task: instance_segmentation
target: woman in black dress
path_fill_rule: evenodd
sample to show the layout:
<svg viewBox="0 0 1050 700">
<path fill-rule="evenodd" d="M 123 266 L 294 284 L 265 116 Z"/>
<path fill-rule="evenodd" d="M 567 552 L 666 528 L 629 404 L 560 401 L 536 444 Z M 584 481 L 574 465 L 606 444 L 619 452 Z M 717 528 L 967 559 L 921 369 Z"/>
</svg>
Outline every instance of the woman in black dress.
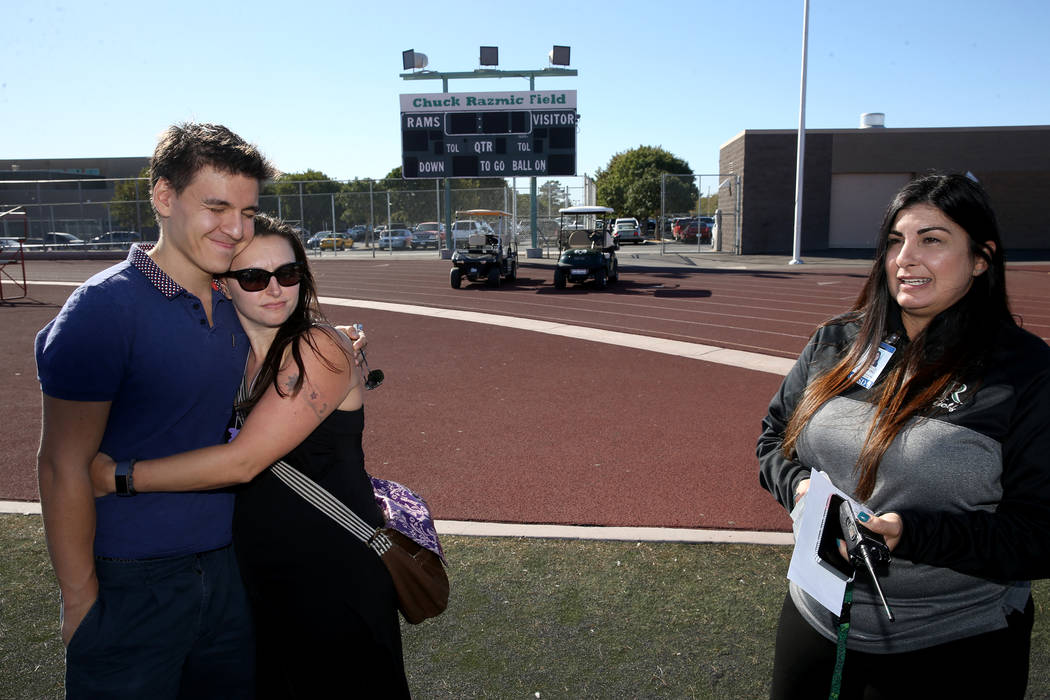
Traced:
<svg viewBox="0 0 1050 700">
<path fill-rule="evenodd" d="M 266 698 L 409 697 L 402 655 L 396 596 L 389 574 L 379 557 L 274 476 L 266 467 L 282 459 L 321 485 L 373 526 L 384 524 L 362 459 L 363 383 L 350 339 L 324 322 L 317 303 L 314 282 L 302 244 L 289 226 L 268 216 L 256 217 L 254 240 L 235 257 L 228 278 L 229 292 L 250 344 L 238 407 L 243 425 L 226 444 L 134 464 L 135 491 L 183 491 L 239 485 L 233 525 L 234 543 L 256 623 L 258 695 Z M 96 489 L 112 493 L 114 463 L 102 454 L 91 467 Z"/>
</svg>

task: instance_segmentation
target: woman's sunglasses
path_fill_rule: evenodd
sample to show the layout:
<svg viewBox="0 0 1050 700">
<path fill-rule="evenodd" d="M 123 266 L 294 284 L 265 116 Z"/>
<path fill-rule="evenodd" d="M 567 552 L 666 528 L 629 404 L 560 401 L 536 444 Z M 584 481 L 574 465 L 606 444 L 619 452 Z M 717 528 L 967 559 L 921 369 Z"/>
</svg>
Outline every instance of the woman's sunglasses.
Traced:
<svg viewBox="0 0 1050 700">
<path fill-rule="evenodd" d="M 248 292 L 257 292 L 266 289 L 269 285 L 271 277 L 275 277 L 279 285 L 283 287 L 290 287 L 299 284 L 303 276 L 304 268 L 301 263 L 293 262 L 281 266 L 272 272 L 257 268 L 249 268 L 238 270 L 231 270 L 222 276 L 235 278 L 242 290 Z"/>
</svg>

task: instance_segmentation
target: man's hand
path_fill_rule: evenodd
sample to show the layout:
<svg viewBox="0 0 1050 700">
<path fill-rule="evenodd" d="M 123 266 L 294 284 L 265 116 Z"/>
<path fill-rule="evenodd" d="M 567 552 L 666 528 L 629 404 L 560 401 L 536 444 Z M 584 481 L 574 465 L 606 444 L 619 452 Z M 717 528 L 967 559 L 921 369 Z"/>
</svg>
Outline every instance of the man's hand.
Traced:
<svg viewBox="0 0 1050 700">
<path fill-rule="evenodd" d="M 347 336 L 353 341 L 354 355 L 354 362 L 359 368 L 362 364 L 362 352 L 367 345 L 367 336 L 363 330 L 359 331 L 352 325 L 348 326 L 336 326 L 336 329 Z"/>
<path fill-rule="evenodd" d="M 98 595 L 97 580 L 93 580 L 94 586 L 94 591 L 92 595 L 74 601 L 63 599 L 61 635 L 64 646 L 68 646 L 75 632 L 96 600 Z"/>
<path fill-rule="evenodd" d="M 99 448 L 108 419 L 110 406 L 109 402 L 79 402 L 57 399 L 44 394 L 43 401 L 41 444 L 38 456 L 38 475 L 43 519 L 49 552 L 62 596 L 63 608 L 61 631 L 62 640 L 66 645 L 98 596 L 98 583 L 94 565 L 95 505 L 88 466 Z"/>
</svg>

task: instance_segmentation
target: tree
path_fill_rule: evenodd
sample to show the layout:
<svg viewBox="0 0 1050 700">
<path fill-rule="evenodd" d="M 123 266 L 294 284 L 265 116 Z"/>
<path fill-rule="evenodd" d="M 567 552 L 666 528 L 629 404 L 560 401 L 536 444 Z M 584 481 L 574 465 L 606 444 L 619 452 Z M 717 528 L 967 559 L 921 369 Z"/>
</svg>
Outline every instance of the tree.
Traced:
<svg viewBox="0 0 1050 700">
<path fill-rule="evenodd" d="M 261 192 L 260 204 L 263 209 L 274 214 L 278 214 L 286 221 L 297 224 L 309 231 L 330 230 L 336 228 L 332 218 L 332 195 L 336 195 L 344 191 L 344 186 L 341 182 L 333 180 L 322 172 L 311 169 L 300 173 L 285 173 L 273 182 L 266 185 Z"/>
<path fill-rule="evenodd" d="M 718 208 L 718 195 L 701 196 L 701 215 L 713 215 Z"/>
<path fill-rule="evenodd" d="M 562 208 L 572 206 L 572 202 L 567 192 L 566 186 L 558 180 L 549 180 L 537 187 L 537 217 L 546 219 L 549 211 L 552 218 L 557 218 L 558 210 Z M 526 220 L 530 214 L 530 193 L 517 194 L 518 217 Z"/>
<path fill-rule="evenodd" d="M 344 185 L 343 192 L 335 196 L 335 204 L 340 227 L 348 228 L 358 225 L 370 226 L 379 221 L 373 222 L 373 204 L 376 204 L 374 195 L 375 183 L 368 179 L 355 179 Z M 374 216 L 379 219 L 379 213 L 377 208 Z M 385 223 L 385 211 L 381 220 Z"/>
<path fill-rule="evenodd" d="M 614 155 L 605 169 L 599 169 L 596 175 L 597 201 L 599 205 L 611 207 L 619 215 L 634 216 L 642 221 L 660 213 L 661 204 L 661 176 L 665 174 L 680 175 L 692 173 L 688 163 L 660 147 L 640 146 L 640 147 Z M 666 189 L 665 207 L 667 212 L 688 211 L 695 208 L 699 192 L 692 178 L 668 177 L 664 179 Z"/>
<path fill-rule="evenodd" d="M 124 180 L 117 183 L 115 187 L 110 212 L 113 221 L 122 228 L 141 232 L 145 228 L 152 228 L 157 226 L 150 199 L 149 170 L 147 165 L 139 174 L 137 180 Z"/>
<path fill-rule="evenodd" d="M 375 190 L 382 193 L 382 206 L 377 202 L 376 212 L 377 222 L 386 222 L 385 193 L 390 192 L 391 220 L 410 223 L 433 220 L 438 217 L 438 209 L 444 210 L 444 194 L 442 181 L 431 179 L 403 179 L 401 166 L 392 169 L 383 180 L 375 183 Z M 466 178 L 451 178 L 450 183 L 452 211 L 475 209 L 504 209 L 508 198 L 505 194 L 507 183 L 501 178 L 470 179 Z"/>
</svg>

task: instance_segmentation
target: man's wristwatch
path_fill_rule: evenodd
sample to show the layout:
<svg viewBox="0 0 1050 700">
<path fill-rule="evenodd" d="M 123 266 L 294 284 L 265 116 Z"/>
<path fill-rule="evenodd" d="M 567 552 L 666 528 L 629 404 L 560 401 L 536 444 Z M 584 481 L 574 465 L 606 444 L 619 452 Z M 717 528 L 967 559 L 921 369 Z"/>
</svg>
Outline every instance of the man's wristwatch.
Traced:
<svg viewBox="0 0 1050 700">
<path fill-rule="evenodd" d="M 137 493 L 134 488 L 133 483 L 133 471 L 136 460 L 132 459 L 117 462 L 115 473 L 115 491 L 117 496 L 133 496 Z"/>
</svg>

